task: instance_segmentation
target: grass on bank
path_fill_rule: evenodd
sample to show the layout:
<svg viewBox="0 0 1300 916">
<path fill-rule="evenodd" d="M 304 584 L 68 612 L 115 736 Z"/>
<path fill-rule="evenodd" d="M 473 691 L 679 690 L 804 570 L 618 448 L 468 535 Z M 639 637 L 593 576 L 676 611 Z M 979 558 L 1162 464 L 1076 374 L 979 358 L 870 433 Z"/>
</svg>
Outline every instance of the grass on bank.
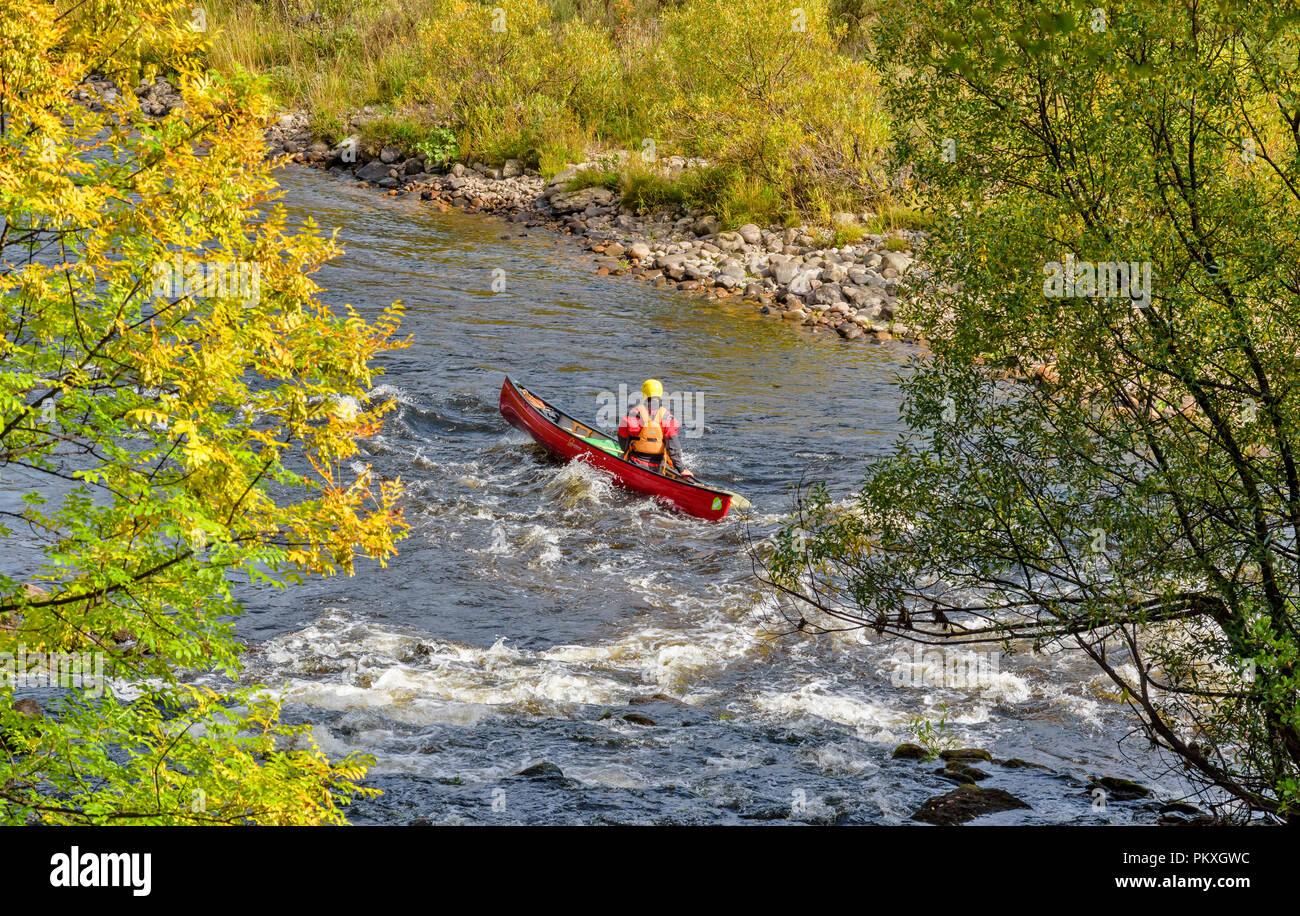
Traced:
<svg viewBox="0 0 1300 916">
<path fill-rule="evenodd" d="M 376 111 L 359 126 L 365 142 L 420 150 L 438 159 L 497 164 L 514 157 L 550 176 L 604 148 L 654 149 L 658 161 L 675 154 L 703 158 L 710 166 L 671 176 L 642 163 L 634 151 L 625 164 L 585 178 L 619 190 L 638 210 L 686 206 L 715 215 L 721 223 L 788 224 L 811 218 L 826 221 L 835 211 L 879 212 L 886 203 L 885 154 L 890 132 L 875 74 L 867 64 L 841 49 L 836 16 L 824 0 L 801 2 L 802 30 L 793 28 L 790 11 L 759 0 L 686 0 L 680 3 L 507 0 L 486 4 L 458 0 L 214 0 L 212 64 L 220 71 L 246 70 L 261 76 L 279 106 L 307 110 L 314 133 L 333 142 L 354 131 L 350 116 L 369 105 Z"/>
</svg>

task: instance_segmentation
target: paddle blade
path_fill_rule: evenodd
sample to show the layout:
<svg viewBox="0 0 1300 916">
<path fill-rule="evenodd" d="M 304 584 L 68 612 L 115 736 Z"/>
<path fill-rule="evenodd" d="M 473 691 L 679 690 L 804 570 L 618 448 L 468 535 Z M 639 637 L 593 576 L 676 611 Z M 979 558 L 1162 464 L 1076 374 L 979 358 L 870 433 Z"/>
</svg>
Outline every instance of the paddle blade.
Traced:
<svg viewBox="0 0 1300 916">
<path fill-rule="evenodd" d="M 748 510 L 752 505 L 749 500 L 737 493 L 727 491 L 731 497 L 731 507 L 740 510 Z"/>
</svg>

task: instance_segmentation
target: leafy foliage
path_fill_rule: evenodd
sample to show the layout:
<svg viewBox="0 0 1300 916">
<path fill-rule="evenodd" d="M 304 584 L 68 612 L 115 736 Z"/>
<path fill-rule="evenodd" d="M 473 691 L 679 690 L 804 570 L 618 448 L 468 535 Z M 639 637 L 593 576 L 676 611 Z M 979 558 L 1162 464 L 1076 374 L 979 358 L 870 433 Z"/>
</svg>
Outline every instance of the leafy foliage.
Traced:
<svg viewBox="0 0 1300 916">
<path fill-rule="evenodd" d="M 238 677 L 240 647 L 230 620 L 241 611 L 231 586 L 240 579 L 282 585 L 311 574 L 351 573 L 357 553 L 384 560 L 401 532 L 397 484 L 348 470 L 359 437 L 377 428 L 386 408 L 365 406 L 373 356 L 392 347 L 400 313 L 396 305 L 371 323 L 323 304 L 310 274 L 337 251 L 332 239 L 291 230 L 263 155 L 266 102 L 245 80 L 220 80 L 202 68 L 205 35 L 193 27 L 191 5 L 172 0 L 65 3 L 13 0 L 0 11 L 0 469 L 6 493 L 27 492 L 0 505 L 6 560 L 0 576 L 0 653 L 97 653 L 113 680 L 106 694 L 84 684 L 39 716 L 15 707 L 15 682 L 0 683 L 0 823 L 338 823 L 366 768 L 361 759 L 330 763 L 299 729 L 279 723 L 275 701 L 250 687 L 227 690 L 199 686 L 195 676 Z M 158 119 L 145 115 L 131 86 L 164 70 L 179 87 L 185 105 Z M 121 93 L 92 109 L 73 97 L 92 72 L 117 80 Z"/>
<path fill-rule="evenodd" d="M 938 759 L 942 751 L 954 748 L 957 742 L 951 731 L 951 727 L 947 719 L 947 704 L 941 706 L 939 718 L 935 722 L 923 716 L 914 716 L 909 723 L 909 729 L 917 740 L 918 744 L 925 750 L 927 761 Z"/>
<path fill-rule="evenodd" d="M 220 0 L 213 18 L 220 26 L 212 58 L 221 71 L 266 73 L 282 103 L 308 106 L 315 127 L 337 140 L 347 116 L 362 105 L 378 105 L 422 131 L 427 124 L 446 125 L 455 133 L 455 155 L 491 163 L 518 157 L 549 176 L 586 159 L 591 148 L 611 144 L 640 151 L 652 140 L 661 157 L 681 152 L 704 157 L 712 167 L 685 187 L 671 188 L 672 179 L 647 168 L 624 175 L 625 183 L 644 193 L 645 203 L 683 200 L 717 214 L 725 222 L 778 222 L 797 212 L 827 215 L 836 210 L 860 210 L 884 194 L 883 163 L 889 129 L 873 67 L 838 50 L 841 27 L 832 25 L 822 0 L 784 8 L 754 0 L 687 0 L 683 3 L 514 0 L 488 4 L 459 0 L 375 0 L 370 5 L 284 15 L 282 5 Z"/>
<path fill-rule="evenodd" d="M 912 163 L 935 190 L 936 231 L 925 253 L 935 272 L 908 324 L 921 328 L 935 350 L 907 384 L 906 420 L 918 433 L 868 469 L 867 481 L 849 506 L 817 487 L 798 506 L 799 537 L 778 539 L 767 577 L 824 627 L 860 626 L 919 641 L 1063 643 L 1087 653 L 1116 685 L 1154 745 L 1169 752 L 1226 813 L 1300 817 L 1300 474 L 1295 459 L 1300 427 L 1300 74 L 1297 6 L 1173 5 L 1135 0 L 1097 15 L 1090 3 L 1050 10 L 1013 0 L 952 4 L 935 0 L 882 12 L 880 61 L 892 61 L 891 99 Z M 1105 296 L 1096 284 L 1120 263 L 1151 265 L 1150 300 L 1134 285 Z M 1071 296 L 1051 280 L 1052 265 L 1072 259 L 1078 270 Z"/>
<path fill-rule="evenodd" d="M 837 200 L 868 200 L 883 192 L 882 158 L 888 135 L 887 117 L 879 103 L 878 81 L 871 65 L 838 54 L 823 0 L 788 7 L 755 0 L 693 0 L 665 16 L 672 95 L 660 124 L 688 152 L 706 157 L 717 166 L 757 179 L 777 190 L 783 200 L 801 208 L 829 210 Z"/>
</svg>

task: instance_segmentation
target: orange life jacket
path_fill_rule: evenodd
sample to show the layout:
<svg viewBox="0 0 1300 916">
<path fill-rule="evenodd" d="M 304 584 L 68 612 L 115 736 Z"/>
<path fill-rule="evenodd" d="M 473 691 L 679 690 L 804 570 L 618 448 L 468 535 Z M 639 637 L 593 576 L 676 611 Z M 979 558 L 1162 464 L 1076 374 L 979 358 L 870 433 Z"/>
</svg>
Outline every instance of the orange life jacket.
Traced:
<svg viewBox="0 0 1300 916">
<path fill-rule="evenodd" d="M 664 422 L 667 412 L 666 408 L 661 406 L 651 415 L 643 402 L 637 405 L 634 412 L 639 422 L 638 426 L 631 437 L 633 450 L 639 454 L 657 456 L 663 454 L 665 449 L 664 440 Z"/>
</svg>

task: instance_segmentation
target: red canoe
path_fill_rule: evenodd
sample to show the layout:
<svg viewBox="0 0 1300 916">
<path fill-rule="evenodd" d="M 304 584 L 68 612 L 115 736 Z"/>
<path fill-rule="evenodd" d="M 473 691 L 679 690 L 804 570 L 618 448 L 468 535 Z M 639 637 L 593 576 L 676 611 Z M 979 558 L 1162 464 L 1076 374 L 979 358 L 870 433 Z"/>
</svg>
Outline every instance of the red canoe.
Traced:
<svg viewBox="0 0 1300 916">
<path fill-rule="evenodd" d="M 692 482 L 671 470 L 662 474 L 648 470 L 622 458 L 618 440 L 568 416 L 507 377 L 503 383 L 500 396 L 500 412 L 510 424 L 529 433 L 538 443 L 563 460 L 581 460 L 611 475 L 618 484 L 630 490 L 657 498 L 690 515 L 709 520 L 717 520 L 726 516 L 734 501 L 739 507 L 744 499 L 729 491 Z"/>
</svg>

